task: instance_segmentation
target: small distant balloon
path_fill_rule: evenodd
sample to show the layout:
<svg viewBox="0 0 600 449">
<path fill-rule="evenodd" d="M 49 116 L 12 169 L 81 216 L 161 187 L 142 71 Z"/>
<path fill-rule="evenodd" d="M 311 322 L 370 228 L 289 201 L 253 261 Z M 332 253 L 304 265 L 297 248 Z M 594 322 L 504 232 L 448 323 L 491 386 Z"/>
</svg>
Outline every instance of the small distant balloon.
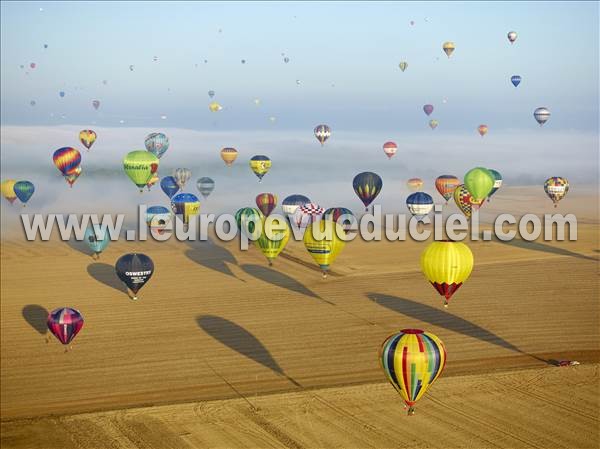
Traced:
<svg viewBox="0 0 600 449">
<path fill-rule="evenodd" d="M 415 22 L 414 21 L 410 21 L 410 25 L 413 26 L 414 26 Z"/>
<path fill-rule="evenodd" d="M 103 85 L 107 85 L 107 80 L 104 80 L 102 81 Z"/>
<path fill-rule="evenodd" d="M 33 100 L 31 100 L 30 103 L 31 106 L 35 106 L 36 104 L 37 103 Z"/>
<path fill-rule="evenodd" d="M 482 137 L 488 133 L 488 126 L 484 124 L 483 124 L 478 127 L 478 131 L 481 137 Z"/>
<path fill-rule="evenodd" d="M 544 125 L 549 119 L 551 114 L 549 110 L 544 107 L 540 107 L 535 110 L 533 115 L 534 115 L 535 120 L 540 124 L 540 126 Z"/>
<path fill-rule="evenodd" d="M 448 41 L 443 44 L 443 50 L 446 54 L 449 59 L 455 49 L 455 44 L 452 42 Z"/>
<path fill-rule="evenodd" d="M 157 56 L 153 56 L 153 61 L 156 62 L 158 61 L 158 57 Z"/>
<path fill-rule="evenodd" d="M 47 49 L 48 48 L 48 44 L 44 44 L 44 48 Z"/>
<path fill-rule="evenodd" d="M 297 86 L 298 85 L 302 84 L 301 83 L 301 82 L 298 78 L 296 81 Z"/>
<path fill-rule="evenodd" d="M 428 117 L 433 112 L 434 108 L 434 106 L 430 104 L 427 104 L 423 106 L 423 110 L 426 114 Z"/>
<path fill-rule="evenodd" d="M 24 65 L 20 65 L 20 68 L 23 69 L 24 69 L 25 66 Z"/>
<path fill-rule="evenodd" d="M 404 61 L 403 61 L 399 63 L 399 68 L 400 68 L 402 72 L 404 72 L 408 66 L 408 63 Z"/>
<path fill-rule="evenodd" d="M 208 96 L 211 98 L 213 98 L 215 95 L 215 91 L 213 90 L 209 90 L 208 92 Z"/>
<path fill-rule="evenodd" d="M 222 110 L 223 108 L 219 103 L 215 102 L 211 102 L 209 105 L 209 110 L 212 112 L 217 112 Z"/>
<path fill-rule="evenodd" d="M 32 62 L 31 64 L 30 62 L 30 67 L 31 69 L 35 69 L 36 67 L 36 63 Z"/>
<path fill-rule="evenodd" d="M 290 60 L 287 56 L 286 58 L 285 56 L 284 61 L 286 64 L 289 63 Z"/>
<path fill-rule="evenodd" d="M 59 94 L 59 95 L 62 99 L 65 95 L 65 92 L 64 91 L 60 91 Z"/>
<path fill-rule="evenodd" d="M 507 33 L 507 37 L 510 43 L 512 44 L 516 41 L 517 37 L 517 32 L 513 31 L 511 31 Z"/>
<path fill-rule="evenodd" d="M 99 110 L 98 109 L 100 106 L 100 101 L 98 100 L 94 100 L 93 99 L 92 104 L 95 110 Z"/>
<path fill-rule="evenodd" d="M 521 76 L 517 75 L 513 75 L 511 78 L 511 83 L 512 83 L 514 87 L 516 87 L 520 84 L 522 79 Z"/>
<path fill-rule="evenodd" d="M 245 64 L 246 62 L 245 58 L 244 60 L 243 58 L 241 61 L 242 64 Z"/>
<path fill-rule="evenodd" d="M 433 119 L 429 121 L 429 125 L 432 130 L 433 130 L 438 127 L 439 122 L 437 120 Z"/>
<path fill-rule="evenodd" d="M 134 70 L 134 65 L 129 65 L 129 70 L 132 71 Z"/>
</svg>

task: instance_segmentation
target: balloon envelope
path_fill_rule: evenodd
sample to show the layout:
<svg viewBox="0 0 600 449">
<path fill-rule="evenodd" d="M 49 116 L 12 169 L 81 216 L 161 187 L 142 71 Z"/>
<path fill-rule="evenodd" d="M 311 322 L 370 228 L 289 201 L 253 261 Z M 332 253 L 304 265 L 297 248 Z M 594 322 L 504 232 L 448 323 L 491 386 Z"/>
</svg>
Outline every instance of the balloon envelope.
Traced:
<svg viewBox="0 0 600 449">
<path fill-rule="evenodd" d="M 215 187 L 215 183 L 214 180 L 208 177 L 202 177 L 197 180 L 197 188 L 203 197 L 206 198 L 211 194 Z"/>
<path fill-rule="evenodd" d="M 166 195 L 170 198 L 172 198 L 175 193 L 179 190 L 179 186 L 176 181 L 176 179 L 172 176 L 166 176 L 168 177 L 163 177 L 160 182 L 161 188 Z"/>
<path fill-rule="evenodd" d="M 87 148 L 85 149 L 90 149 L 96 140 L 97 136 L 95 132 L 92 130 L 86 129 L 88 130 L 84 130 L 80 131 L 79 135 L 79 139 L 82 144 Z"/>
<path fill-rule="evenodd" d="M 382 344 L 379 355 L 380 362 L 387 379 L 394 387 L 409 408 L 407 413 L 411 416 L 414 412 L 414 405 L 425 393 L 430 386 L 438 379 L 446 364 L 446 349 L 442 341 L 434 334 L 417 329 L 404 329 L 399 332 L 388 337 Z"/>
<path fill-rule="evenodd" d="M 345 246 L 345 242 L 340 236 L 344 235 L 344 230 L 340 225 L 332 221 L 320 220 L 309 225 L 305 230 L 303 239 L 305 247 L 310 254 L 321 269 L 324 277 L 325 277 L 331 265 Z"/>
<path fill-rule="evenodd" d="M 492 189 L 488 196 L 488 200 L 502 185 L 503 181 L 502 175 L 497 171 L 492 169 L 488 169 L 494 178 L 494 184 Z"/>
<path fill-rule="evenodd" d="M 540 124 L 540 126 L 544 125 L 549 119 L 551 114 L 549 110 L 544 107 L 540 107 L 535 110 L 533 115 L 534 115 L 535 120 Z"/>
<path fill-rule="evenodd" d="M 447 202 L 452 196 L 456 188 L 461 184 L 460 180 L 456 177 L 452 175 L 442 175 L 436 178 L 435 185 L 437 190 L 443 197 Z"/>
<path fill-rule="evenodd" d="M 138 253 L 130 253 L 122 256 L 117 260 L 115 267 L 116 274 L 127 287 L 136 295 L 139 290 L 150 280 L 154 272 L 154 264 L 150 257 L 144 254 Z M 133 299 L 138 299 L 135 295 Z"/>
<path fill-rule="evenodd" d="M 282 203 L 282 209 L 285 214 L 289 216 L 293 215 L 298 207 L 311 202 L 309 198 L 303 195 L 298 194 L 294 194 L 285 198 Z"/>
<path fill-rule="evenodd" d="M 84 237 L 84 241 L 88 246 L 94 253 L 99 254 L 107 247 L 110 242 L 110 235 L 106 226 L 102 226 L 99 224 L 92 224 L 92 226 L 88 227 L 85 232 Z"/>
<path fill-rule="evenodd" d="M 557 207 L 558 203 L 567 193 L 569 189 L 569 183 L 567 179 L 562 177 L 551 177 L 546 180 L 544 184 L 544 190 L 549 198 L 553 201 L 555 207 Z"/>
<path fill-rule="evenodd" d="M 455 44 L 452 42 L 448 41 L 443 44 L 443 50 L 446 54 L 449 59 L 455 49 Z"/>
<path fill-rule="evenodd" d="M 64 147 L 55 151 L 53 155 L 53 160 L 56 167 L 60 170 L 63 175 L 67 175 L 71 173 L 80 165 L 81 159 L 81 155 L 79 151 L 74 148 L 70 147 Z"/>
<path fill-rule="evenodd" d="M 193 194 L 189 193 L 180 193 L 171 198 L 171 204 L 172 210 L 175 215 L 181 215 L 185 224 L 189 223 L 189 219 L 199 213 L 200 205 L 199 199 Z"/>
<path fill-rule="evenodd" d="M 256 196 L 255 202 L 257 206 L 265 217 L 269 216 L 277 204 L 277 195 L 270 193 L 261 193 Z"/>
<path fill-rule="evenodd" d="M 192 171 L 187 168 L 178 168 L 173 171 L 173 176 L 176 181 L 178 185 L 182 190 L 185 185 L 185 184 L 191 177 L 191 172 Z"/>
<path fill-rule="evenodd" d="M 34 184 L 29 181 L 19 181 L 14 184 L 13 188 L 16 196 L 23 204 L 27 203 L 35 191 Z"/>
<path fill-rule="evenodd" d="M 478 205 L 484 201 L 489 195 L 494 185 L 494 177 L 487 168 L 481 167 L 476 167 L 468 171 L 464 177 L 464 184 L 472 196 L 471 200 L 473 204 Z"/>
<path fill-rule="evenodd" d="M 231 166 L 236 159 L 238 155 L 238 151 L 234 148 L 228 147 L 222 149 L 220 153 L 221 157 L 227 166 Z"/>
<path fill-rule="evenodd" d="M 383 150 L 387 157 L 390 159 L 396 154 L 398 148 L 396 143 L 391 141 L 390 141 L 383 143 Z"/>
<path fill-rule="evenodd" d="M 146 137 L 145 142 L 145 147 L 147 151 L 155 155 L 156 157 L 161 158 L 164 153 L 168 150 L 169 146 L 169 139 L 165 134 L 161 133 L 151 133 Z"/>
<path fill-rule="evenodd" d="M 9 203 L 13 204 L 17 197 L 14 190 L 14 186 L 17 181 L 12 179 L 8 179 L 4 181 L 3 180 L 0 186 L 2 195 Z"/>
<path fill-rule="evenodd" d="M 67 307 L 56 309 L 49 313 L 47 320 L 47 326 L 50 332 L 64 345 L 68 345 L 75 337 L 79 332 L 83 326 L 84 322 L 82 315 L 78 310 Z"/>
<path fill-rule="evenodd" d="M 514 87 L 516 87 L 520 84 L 522 79 L 521 76 L 517 75 L 513 75 L 511 78 L 511 83 L 512 83 Z"/>
<path fill-rule="evenodd" d="M 408 196 L 406 202 L 408 208 L 411 214 L 420 220 L 430 213 L 434 205 L 432 197 L 428 194 L 423 192 L 415 192 Z"/>
<path fill-rule="evenodd" d="M 366 207 L 367 208 L 378 195 L 382 189 L 383 183 L 381 177 L 375 173 L 371 172 L 363 172 L 356 175 L 353 180 L 353 187 L 356 194 Z"/>
<path fill-rule="evenodd" d="M 321 125 L 317 125 L 314 129 L 314 134 L 317 139 L 321 144 L 322 145 L 324 145 L 325 141 L 331 136 L 331 130 L 329 126 L 322 124 Z"/>
<path fill-rule="evenodd" d="M 159 163 L 159 159 L 154 154 L 141 150 L 137 150 L 127 154 L 123 160 L 124 171 L 134 184 L 142 191 L 152 177 L 153 174 L 157 172 Z"/>
<path fill-rule="evenodd" d="M 271 160 L 267 156 L 261 155 L 257 155 L 252 157 L 249 164 L 251 169 L 258 178 L 260 182 L 264 176 L 269 170 L 272 164 Z"/>
<path fill-rule="evenodd" d="M 426 114 L 428 117 L 433 112 L 434 108 L 434 106 L 430 104 L 427 104 L 423 106 L 423 110 Z"/>
</svg>

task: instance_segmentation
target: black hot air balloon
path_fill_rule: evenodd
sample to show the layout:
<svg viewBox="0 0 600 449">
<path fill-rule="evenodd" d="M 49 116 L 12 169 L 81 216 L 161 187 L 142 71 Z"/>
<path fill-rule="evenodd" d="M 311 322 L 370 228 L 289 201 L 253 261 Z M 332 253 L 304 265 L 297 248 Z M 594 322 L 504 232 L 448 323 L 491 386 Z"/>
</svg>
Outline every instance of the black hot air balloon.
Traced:
<svg viewBox="0 0 600 449">
<path fill-rule="evenodd" d="M 154 265 L 152 260 L 145 254 L 130 253 L 122 256 L 117 260 L 115 267 L 116 273 L 123 283 L 124 282 L 134 295 L 132 299 L 137 300 L 137 293 L 146 283 L 150 279 L 154 272 Z"/>
</svg>

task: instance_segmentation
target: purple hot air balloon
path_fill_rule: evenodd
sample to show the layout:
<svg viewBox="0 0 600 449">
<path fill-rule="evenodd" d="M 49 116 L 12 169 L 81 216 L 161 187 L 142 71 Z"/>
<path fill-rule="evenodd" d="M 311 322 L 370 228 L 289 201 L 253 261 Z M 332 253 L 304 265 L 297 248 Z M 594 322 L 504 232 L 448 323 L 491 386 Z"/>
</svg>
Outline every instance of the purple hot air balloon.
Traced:
<svg viewBox="0 0 600 449">
<path fill-rule="evenodd" d="M 428 117 L 433 112 L 434 108 L 434 106 L 430 104 L 427 104 L 423 106 L 423 110 L 426 114 Z"/>
</svg>

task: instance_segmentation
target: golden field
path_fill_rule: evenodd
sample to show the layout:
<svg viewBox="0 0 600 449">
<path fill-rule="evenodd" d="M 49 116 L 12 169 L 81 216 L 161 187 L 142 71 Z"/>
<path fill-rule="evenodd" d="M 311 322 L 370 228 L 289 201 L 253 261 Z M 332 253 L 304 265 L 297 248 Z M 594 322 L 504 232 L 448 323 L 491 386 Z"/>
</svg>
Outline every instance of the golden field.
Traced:
<svg viewBox="0 0 600 449">
<path fill-rule="evenodd" d="M 337 447 L 341 448 L 392 447 L 518 447 L 557 448 L 598 447 L 600 331 L 598 269 L 600 253 L 597 209 L 589 210 L 590 195 L 562 203 L 559 212 L 575 212 L 580 217 L 577 242 L 469 242 L 476 263 L 471 277 L 452 299 L 448 309 L 420 272 L 418 259 L 427 242 L 351 242 L 345 248 L 325 280 L 300 242 L 291 242 L 271 268 L 256 247 L 241 252 L 234 242 L 112 242 L 97 262 L 78 244 L 58 241 L 26 243 L 21 235 L 4 233 L 1 250 L 1 404 L 3 448 L 138 448 Z M 437 334 L 448 347 L 448 364 L 440 379 L 417 405 L 417 415 L 407 418 L 400 398 L 384 378 L 376 357 L 380 343 L 390 334 L 408 326 L 422 328 Z M 140 301 L 130 301 L 112 266 L 120 254 L 136 251 L 148 254 L 155 262 L 155 275 L 140 292 Z M 62 305 L 80 309 L 86 323 L 68 353 L 45 329 L 46 312 Z M 510 203 L 510 189 L 487 209 L 499 212 Z M 577 359 L 581 366 L 556 368 L 552 360 Z M 516 213 L 526 212 L 527 204 L 519 203 Z"/>
</svg>

